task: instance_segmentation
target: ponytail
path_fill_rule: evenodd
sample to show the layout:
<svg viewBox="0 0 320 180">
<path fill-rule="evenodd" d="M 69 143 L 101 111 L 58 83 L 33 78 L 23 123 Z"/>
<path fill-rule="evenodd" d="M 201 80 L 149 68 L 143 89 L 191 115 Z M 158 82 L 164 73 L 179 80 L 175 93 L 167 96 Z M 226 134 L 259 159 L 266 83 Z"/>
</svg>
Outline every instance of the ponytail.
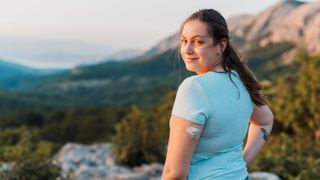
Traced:
<svg viewBox="0 0 320 180">
<path fill-rule="evenodd" d="M 225 50 L 223 54 L 223 58 L 222 65 L 225 71 L 228 71 L 229 77 L 232 81 L 230 74 L 231 69 L 234 69 L 239 75 L 241 80 L 245 86 L 250 95 L 251 98 L 254 103 L 258 106 L 266 105 L 267 103 L 266 101 L 260 92 L 262 88 L 262 87 L 251 71 L 248 67 L 246 63 L 241 61 L 239 56 L 235 50 L 230 44 L 230 42 L 228 42 Z"/>
</svg>

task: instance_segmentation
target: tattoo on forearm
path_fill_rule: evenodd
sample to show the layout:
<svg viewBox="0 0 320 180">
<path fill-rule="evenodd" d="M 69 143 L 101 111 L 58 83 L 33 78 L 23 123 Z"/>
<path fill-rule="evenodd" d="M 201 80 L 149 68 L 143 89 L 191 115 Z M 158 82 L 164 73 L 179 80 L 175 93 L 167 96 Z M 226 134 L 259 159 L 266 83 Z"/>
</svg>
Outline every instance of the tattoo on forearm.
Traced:
<svg viewBox="0 0 320 180">
<path fill-rule="evenodd" d="M 269 134 L 266 129 L 262 128 L 261 127 L 261 131 L 263 136 L 263 138 L 266 142 L 269 136 Z"/>
</svg>

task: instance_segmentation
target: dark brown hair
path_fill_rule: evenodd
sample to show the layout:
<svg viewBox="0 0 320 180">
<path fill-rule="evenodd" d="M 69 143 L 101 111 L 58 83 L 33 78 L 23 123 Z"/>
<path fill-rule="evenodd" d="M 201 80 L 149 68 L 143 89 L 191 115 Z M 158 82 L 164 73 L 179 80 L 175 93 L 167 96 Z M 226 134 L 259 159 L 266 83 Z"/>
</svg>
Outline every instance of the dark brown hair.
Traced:
<svg viewBox="0 0 320 180">
<path fill-rule="evenodd" d="M 231 70 L 235 70 L 239 75 L 241 80 L 246 87 L 248 91 L 253 102 L 258 106 L 266 105 L 267 103 L 260 91 L 262 87 L 251 71 L 246 64 L 246 63 L 241 61 L 240 56 L 235 50 L 232 46 L 229 40 L 229 33 L 228 29 L 227 24 L 223 16 L 217 11 L 213 9 L 203 9 L 194 13 L 189 17 L 185 20 L 181 27 L 180 34 L 181 34 L 183 27 L 188 21 L 195 20 L 199 20 L 207 25 L 208 32 L 212 37 L 215 45 L 225 40 L 227 43 L 226 47 L 222 55 L 222 61 L 215 65 L 222 64 L 223 69 L 227 72 L 231 81 L 235 84 L 232 79 L 230 74 Z"/>
</svg>

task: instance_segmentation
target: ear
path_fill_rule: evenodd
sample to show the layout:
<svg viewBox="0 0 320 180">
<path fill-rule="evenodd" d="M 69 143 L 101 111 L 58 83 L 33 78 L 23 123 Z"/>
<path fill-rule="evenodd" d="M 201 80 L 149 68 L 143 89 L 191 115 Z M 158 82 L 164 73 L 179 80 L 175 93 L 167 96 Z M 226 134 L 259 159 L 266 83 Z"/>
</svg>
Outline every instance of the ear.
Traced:
<svg viewBox="0 0 320 180">
<path fill-rule="evenodd" d="M 218 43 L 218 50 L 219 54 L 222 54 L 224 51 L 227 45 L 227 41 L 228 40 L 224 39 Z"/>
</svg>

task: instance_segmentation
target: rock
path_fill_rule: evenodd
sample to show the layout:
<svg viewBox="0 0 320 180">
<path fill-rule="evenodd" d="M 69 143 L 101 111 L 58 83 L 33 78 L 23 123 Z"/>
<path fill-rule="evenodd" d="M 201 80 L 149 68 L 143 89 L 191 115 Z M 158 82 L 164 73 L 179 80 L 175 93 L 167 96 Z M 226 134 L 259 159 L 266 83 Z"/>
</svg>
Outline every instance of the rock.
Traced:
<svg viewBox="0 0 320 180">
<path fill-rule="evenodd" d="M 250 176 L 250 180 L 282 180 L 276 175 L 271 173 L 265 172 L 253 172 L 248 176 Z"/>
<path fill-rule="evenodd" d="M 54 163 L 62 167 L 62 173 L 63 178 L 67 178 L 71 180 L 139 180 L 161 180 L 161 177 L 163 169 L 163 164 L 157 163 L 148 164 L 144 164 L 138 167 L 130 168 L 127 166 L 117 165 L 112 154 L 112 148 L 110 143 L 89 145 L 85 145 L 69 143 L 64 146 L 61 149 L 53 158 Z M 250 173 L 250 180 L 281 180 L 278 176 L 274 174 L 265 172 L 254 172 Z"/>
<path fill-rule="evenodd" d="M 112 148 L 110 143 L 103 144 L 85 145 L 69 143 L 64 146 L 61 149 L 53 158 L 53 163 L 59 165 L 62 169 L 61 175 L 65 178 L 76 180 L 85 180 L 89 179 L 96 180 L 160 180 L 162 172 L 163 165 L 158 163 L 154 163 L 149 165 L 143 165 L 139 167 L 132 168 L 132 169 L 126 166 L 116 164 L 113 156 L 112 155 Z"/>
<path fill-rule="evenodd" d="M 136 172 L 138 173 L 134 173 L 119 175 L 113 178 L 113 180 L 149 180 L 149 177 L 142 173 L 140 173 Z"/>
</svg>

